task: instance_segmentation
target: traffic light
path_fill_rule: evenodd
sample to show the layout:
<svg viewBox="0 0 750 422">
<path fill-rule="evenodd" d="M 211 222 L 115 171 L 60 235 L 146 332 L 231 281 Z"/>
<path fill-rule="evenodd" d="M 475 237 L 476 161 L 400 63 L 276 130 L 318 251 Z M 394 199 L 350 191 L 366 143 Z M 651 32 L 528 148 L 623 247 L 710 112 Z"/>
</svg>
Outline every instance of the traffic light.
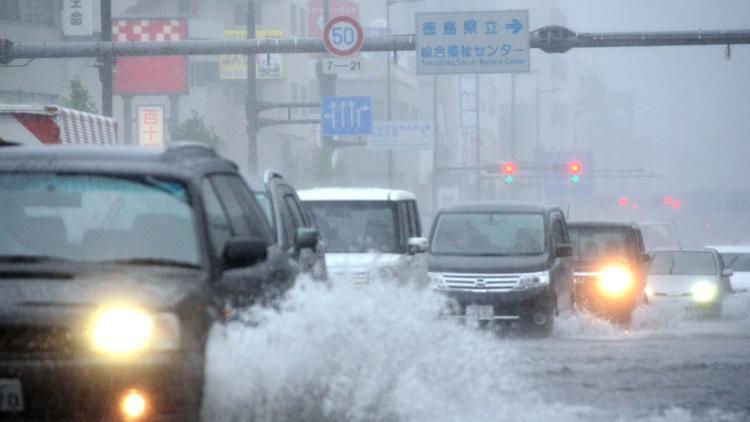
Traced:
<svg viewBox="0 0 750 422">
<path fill-rule="evenodd" d="M 582 164 L 578 161 L 572 161 L 567 164 L 567 171 L 570 176 L 571 182 L 575 184 L 579 183 L 581 179 L 580 175 L 582 170 Z"/>
<path fill-rule="evenodd" d="M 668 195 L 663 197 L 662 202 L 665 207 L 670 207 L 676 210 L 681 208 L 682 204 L 680 200 L 671 196 Z"/>
<path fill-rule="evenodd" d="M 506 176 L 504 180 L 508 184 L 512 184 L 514 180 L 514 176 L 516 172 L 517 168 L 516 164 L 513 162 L 504 162 L 500 167 L 501 173 Z"/>
<path fill-rule="evenodd" d="M 628 197 L 620 197 L 618 200 L 618 205 L 622 207 L 626 207 L 628 206 L 630 202 Z"/>
</svg>

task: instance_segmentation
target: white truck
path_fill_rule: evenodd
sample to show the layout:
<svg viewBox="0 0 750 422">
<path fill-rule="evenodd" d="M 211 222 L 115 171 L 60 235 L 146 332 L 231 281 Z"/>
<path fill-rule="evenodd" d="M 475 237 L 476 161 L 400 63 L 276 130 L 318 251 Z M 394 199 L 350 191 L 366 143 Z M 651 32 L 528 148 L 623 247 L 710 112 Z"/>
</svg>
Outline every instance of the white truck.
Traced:
<svg viewBox="0 0 750 422">
<path fill-rule="evenodd" d="M 117 144 L 117 123 L 115 119 L 100 115 L 75 110 L 54 105 L 12 105 L 0 104 L 0 145 L 7 144 L 20 145 L 59 144 Z"/>
</svg>

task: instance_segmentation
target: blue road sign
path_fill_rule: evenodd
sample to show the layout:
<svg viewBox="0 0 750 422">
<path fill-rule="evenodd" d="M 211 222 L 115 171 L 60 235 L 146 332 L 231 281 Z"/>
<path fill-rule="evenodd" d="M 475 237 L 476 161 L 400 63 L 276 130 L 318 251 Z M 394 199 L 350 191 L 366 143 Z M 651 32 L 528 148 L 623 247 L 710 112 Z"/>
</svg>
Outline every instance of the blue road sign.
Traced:
<svg viewBox="0 0 750 422">
<path fill-rule="evenodd" d="M 372 98 L 362 96 L 354 97 L 324 96 L 321 100 L 321 117 L 322 133 L 324 136 L 345 135 L 366 135 L 372 132 Z"/>
</svg>

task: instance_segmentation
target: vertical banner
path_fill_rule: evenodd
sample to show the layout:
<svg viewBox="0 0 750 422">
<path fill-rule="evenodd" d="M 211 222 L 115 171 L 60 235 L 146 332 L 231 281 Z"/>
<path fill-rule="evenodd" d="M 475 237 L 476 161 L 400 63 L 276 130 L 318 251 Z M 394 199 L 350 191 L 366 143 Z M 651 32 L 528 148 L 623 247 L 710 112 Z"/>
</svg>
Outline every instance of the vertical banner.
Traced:
<svg viewBox="0 0 750 422">
<path fill-rule="evenodd" d="M 61 22 L 64 36 L 89 36 L 93 35 L 93 17 L 92 4 L 93 0 L 63 0 L 62 15 Z"/>
<path fill-rule="evenodd" d="M 165 143 L 164 134 L 164 107 L 160 106 L 138 106 L 138 144 L 142 146 L 151 147 L 164 147 Z"/>
</svg>

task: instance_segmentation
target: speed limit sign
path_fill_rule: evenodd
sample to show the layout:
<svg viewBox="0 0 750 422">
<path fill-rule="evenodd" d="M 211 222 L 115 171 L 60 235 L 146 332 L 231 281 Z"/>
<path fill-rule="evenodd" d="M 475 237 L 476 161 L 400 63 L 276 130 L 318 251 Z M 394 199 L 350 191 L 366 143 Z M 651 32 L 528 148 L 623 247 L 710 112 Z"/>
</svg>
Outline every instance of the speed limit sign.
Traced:
<svg viewBox="0 0 750 422">
<path fill-rule="evenodd" d="M 359 51 L 362 46 L 364 39 L 364 33 L 359 23 L 353 18 L 346 16 L 339 16 L 330 20 L 325 27 L 323 34 L 324 45 L 330 53 L 339 56 L 349 56 Z"/>
</svg>

